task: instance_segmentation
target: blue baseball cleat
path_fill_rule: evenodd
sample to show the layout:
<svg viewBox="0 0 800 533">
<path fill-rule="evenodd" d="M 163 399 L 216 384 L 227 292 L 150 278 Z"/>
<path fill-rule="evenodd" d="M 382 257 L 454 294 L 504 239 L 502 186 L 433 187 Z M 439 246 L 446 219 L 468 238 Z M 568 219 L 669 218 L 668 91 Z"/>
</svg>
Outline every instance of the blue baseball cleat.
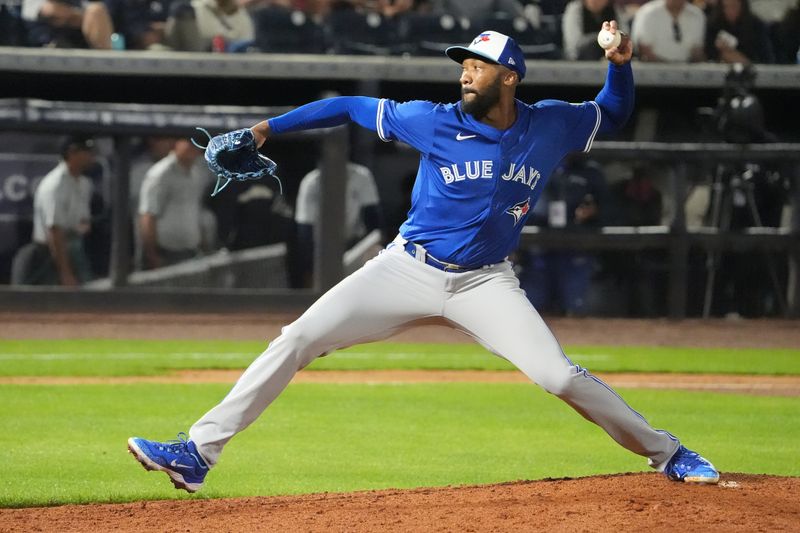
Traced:
<svg viewBox="0 0 800 533">
<path fill-rule="evenodd" d="M 176 489 L 183 489 L 191 493 L 195 492 L 201 488 L 209 468 L 199 453 L 194 443 L 188 439 L 186 433 L 178 433 L 178 440 L 166 442 L 157 442 L 135 437 L 128 439 L 128 449 L 141 464 L 148 470 L 157 470 L 167 473 Z"/>
<path fill-rule="evenodd" d="M 685 482 L 715 484 L 719 481 L 719 473 L 711 463 L 697 453 L 688 449 L 681 445 L 667 464 L 664 470 L 665 475 L 672 480 Z"/>
</svg>

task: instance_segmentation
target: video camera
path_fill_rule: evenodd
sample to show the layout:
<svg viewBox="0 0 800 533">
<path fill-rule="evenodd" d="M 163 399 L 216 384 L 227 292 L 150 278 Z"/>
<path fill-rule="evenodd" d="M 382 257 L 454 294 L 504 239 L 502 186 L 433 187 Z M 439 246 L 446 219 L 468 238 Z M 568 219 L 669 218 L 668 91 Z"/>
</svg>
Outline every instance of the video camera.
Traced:
<svg viewBox="0 0 800 533">
<path fill-rule="evenodd" d="M 752 66 L 737 63 L 732 65 L 726 76 L 722 94 L 714 113 L 716 128 L 726 142 L 739 144 L 769 142 L 771 135 L 766 131 L 763 106 L 758 98 L 752 91 L 755 85 L 756 73 Z"/>
</svg>

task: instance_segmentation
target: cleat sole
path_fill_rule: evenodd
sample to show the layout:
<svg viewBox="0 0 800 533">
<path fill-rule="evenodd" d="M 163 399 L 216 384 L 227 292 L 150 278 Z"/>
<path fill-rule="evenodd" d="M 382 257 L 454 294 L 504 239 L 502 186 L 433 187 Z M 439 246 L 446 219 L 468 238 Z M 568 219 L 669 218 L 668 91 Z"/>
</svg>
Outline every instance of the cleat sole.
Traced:
<svg viewBox="0 0 800 533">
<path fill-rule="evenodd" d="M 715 477 L 704 477 L 700 476 L 698 477 L 688 477 L 684 478 L 684 482 L 688 483 L 701 484 L 717 484 L 719 480 L 719 476 Z"/>
</svg>

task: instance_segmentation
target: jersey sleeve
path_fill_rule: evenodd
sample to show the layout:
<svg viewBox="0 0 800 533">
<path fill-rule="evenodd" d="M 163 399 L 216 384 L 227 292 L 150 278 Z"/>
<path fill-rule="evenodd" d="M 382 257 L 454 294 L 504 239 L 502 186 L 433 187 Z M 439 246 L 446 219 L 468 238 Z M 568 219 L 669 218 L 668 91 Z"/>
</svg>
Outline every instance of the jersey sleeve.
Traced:
<svg viewBox="0 0 800 533">
<path fill-rule="evenodd" d="M 564 144 L 567 151 L 577 151 L 588 152 L 601 125 L 602 115 L 599 105 L 594 101 L 590 101 L 577 104 L 554 100 L 546 100 L 539 103 L 544 107 L 549 108 L 550 112 L 557 113 L 563 128 Z"/>
<path fill-rule="evenodd" d="M 405 142 L 424 154 L 429 153 L 433 144 L 433 134 L 435 127 L 437 104 L 425 101 L 412 101 L 400 103 L 387 99 L 381 99 L 378 104 L 377 117 L 377 132 L 381 140 L 387 142 L 393 140 Z"/>
</svg>

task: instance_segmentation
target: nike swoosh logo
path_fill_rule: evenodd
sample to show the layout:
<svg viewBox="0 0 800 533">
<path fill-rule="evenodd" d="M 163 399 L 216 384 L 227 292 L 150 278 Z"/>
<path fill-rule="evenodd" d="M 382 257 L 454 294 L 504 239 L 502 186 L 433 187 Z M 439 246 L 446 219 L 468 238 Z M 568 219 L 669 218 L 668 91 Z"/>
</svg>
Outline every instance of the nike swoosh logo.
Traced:
<svg viewBox="0 0 800 533">
<path fill-rule="evenodd" d="M 192 469 L 193 467 L 186 465 L 184 465 L 177 463 L 176 459 L 174 459 L 168 464 L 173 467 L 187 469 Z"/>
<path fill-rule="evenodd" d="M 474 134 L 472 135 L 463 135 L 459 132 L 456 137 L 456 140 L 460 141 L 469 139 L 477 137 L 478 136 Z"/>
</svg>

